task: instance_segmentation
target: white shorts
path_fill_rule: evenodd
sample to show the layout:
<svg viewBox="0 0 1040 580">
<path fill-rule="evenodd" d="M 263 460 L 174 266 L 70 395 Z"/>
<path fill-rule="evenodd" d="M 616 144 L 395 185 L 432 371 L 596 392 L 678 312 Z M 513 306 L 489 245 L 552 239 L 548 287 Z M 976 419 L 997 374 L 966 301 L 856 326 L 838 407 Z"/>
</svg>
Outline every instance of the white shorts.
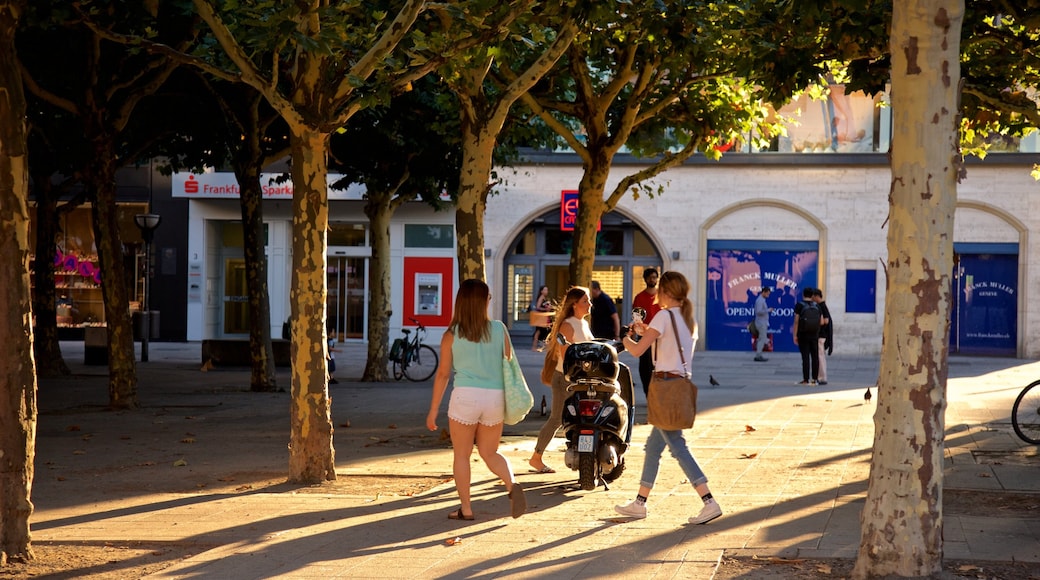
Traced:
<svg viewBox="0 0 1040 580">
<path fill-rule="evenodd" d="M 448 414 L 449 418 L 463 424 L 472 425 L 479 423 L 489 427 L 504 422 L 504 391 L 500 390 L 469 387 L 454 387 L 449 401 Z"/>
</svg>

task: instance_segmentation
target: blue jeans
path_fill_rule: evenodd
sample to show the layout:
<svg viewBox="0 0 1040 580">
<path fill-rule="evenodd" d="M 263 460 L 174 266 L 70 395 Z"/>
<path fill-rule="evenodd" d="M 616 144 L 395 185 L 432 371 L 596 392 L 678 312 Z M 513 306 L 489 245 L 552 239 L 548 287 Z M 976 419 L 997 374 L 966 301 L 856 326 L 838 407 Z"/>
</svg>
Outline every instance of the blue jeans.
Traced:
<svg viewBox="0 0 1040 580">
<path fill-rule="evenodd" d="M 640 485 L 652 489 L 658 473 L 661 459 L 665 446 L 669 448 L 684 473 L 693 486 L 707 483 L 707 479 L 688 448 L 682 430 L 668 431 L 653 427 L 645 446 L 645 458 Z"/>
</svg>

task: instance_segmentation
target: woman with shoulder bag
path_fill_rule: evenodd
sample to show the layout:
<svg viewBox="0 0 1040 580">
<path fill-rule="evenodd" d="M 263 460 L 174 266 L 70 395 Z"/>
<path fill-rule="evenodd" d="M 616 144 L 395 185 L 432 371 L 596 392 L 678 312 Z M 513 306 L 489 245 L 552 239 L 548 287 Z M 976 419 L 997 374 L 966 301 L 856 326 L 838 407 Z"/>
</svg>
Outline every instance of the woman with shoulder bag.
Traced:
<svg viewBox="0 0 1040 580">
<path fill-rule="evenodd" d="M 662 309 L 649 324 L 635 324 L 623 341 L 627 351 L 637 358 L 653 345 L 654 359 L 654 372 L 649 389 L 648 402 L 653 399 L 655 386 L 662 390 L 678 384 L 672 381 L 688 382 L 692 395 L 688 404 L 694 408 L 685 411 L 695 413 L 696 403 L 696 389 L 688 379 L 690 375 L 689 363 L 692 359 L 697 326 L 693 316 L 693 306 L 688 297 L 690 285 L 682 273 L 667 271 L 660 276 L 656 300 Z M 645 445 L 645 459 L 637 498 L 628 504 L 615 506 L 615 510 L 622 515 L 634 518 L 645 518 L 648 512 L 646 502 L 657 476 L 663 451 L 666 445 L 705 504 L 699 514 L 688 519 L 691 524 L 705 524 L 721 516 L 722 510 L 711 494 L 706 477 L 691 453 L 684 438 L 682 428 L 664 428 L 654 425 Z M 630 336 L 635 333 L 643 337 L 637 342 Z M 648 412 L 653 416 L 656 410 L 648 406 Z"/>
<path fill-rule="evenodd" d="M 450 325 L 440 341 L 440 363 L 434 381 L 430 407 L 426 421 L 429 431 L 438 431 L 437 419 L 442 400 L 449 383 L 454 382 L 448 406 L 448 422 L 453 452 L 453 475 L 461 506 L 447 516 L 454 520 L 474 520 L 471 504 L 471 457 L 474 444 L 489 470 L 501 479 L 507 490 L 513 518 L 518 518 L 527 510 L 523 488 L 516 482 L 510 462 L 499 450 L 505 413 L 504 378 L 501 359 L 513 356 L 512 344 L 503 323 L 489 319 L 488 308 L 491 297 L 487 284 L 481 280 L 467 279 L 459 286 Z"/>
<path fill-rule="evenodd" d="M 555 338 L 558 333 L 562 335 L 568 343 L 589 341 L 594 339 L 588 320 L 591 309 L 591 298 L 589 289 L 585 287 L 575 286 L 569 289 L 554 318 L 553 326 L 546 340 L 546 357 L 555 356 L 556 364 L 551 383 L 551 410 L 548 418 L 540 431 L 534 452 L 529 460 L 532 470 L 538 473 L 555 473 L 554 469 L 545 465 L 542 459 L 543 453 L 562 425 L 562 414 L 567 395 L 567 383 L 563 375 L 563 360 L 566 347 L 557 343 Z"/>
</svg>

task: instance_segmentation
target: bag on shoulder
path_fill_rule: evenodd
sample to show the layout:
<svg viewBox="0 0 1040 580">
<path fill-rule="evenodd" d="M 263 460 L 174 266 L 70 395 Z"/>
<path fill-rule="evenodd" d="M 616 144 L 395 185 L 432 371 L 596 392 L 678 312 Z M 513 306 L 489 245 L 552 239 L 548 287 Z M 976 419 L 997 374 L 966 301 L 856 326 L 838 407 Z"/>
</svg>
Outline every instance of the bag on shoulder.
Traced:
<svg viewBox="0 0 1040 580">
<path fill-rule="evenodd" d="M 661 429 L 671 431 L 691 428 L 694 424 L 696 415 L 698 387 L 688 378 L 660 378 L 654 377 L 651 381 L 648 391 L 647 398 L 648 422 L 652 425 Z"/>
<path fill-rule="evenodd" d="M 541 382 L 547 386 L 551 386 L 554 372 L 555 374 L 558 358 L 558 349 L 556 343 L 552 342 L 546 345 L 546 352 L 540 377 Z"/>
<path fill-rule="evenodd" d="M 759 332 L 756 323 L 753 318 L 747 325 L 747 329 L 750 334 L 753 338 L 758 338 Z"/>
<path fill-rule="evenodd" d="M 521 368 L 513 351 L 513 356 L 503 359 L 504 398 L 505 402 L 504 423 L 510 425 L 518 424 L 524 419 L 534 404 L 534 398 L 527 384 Z"/>
<path fill-rule="evenodd" d="M 822 312 L 816 303 L 811 301 L 804 301 L 802 310 L 799 315 L 799 333 L 818 334 L 821 328 Z"/>
<path fill-rule="evenodd" d="M 659 429 L 671 431 L 691 428 L 695 422 L 698 390 L 696 385 L 689 379 L 686 373 L 681 377 L 653 377 L 648 389 L 647 402 L 648 422 Z M 673 331 L 684 370 L 688 368 L 681 344 L 674 314 L 669 310 Z"/>
</svg>

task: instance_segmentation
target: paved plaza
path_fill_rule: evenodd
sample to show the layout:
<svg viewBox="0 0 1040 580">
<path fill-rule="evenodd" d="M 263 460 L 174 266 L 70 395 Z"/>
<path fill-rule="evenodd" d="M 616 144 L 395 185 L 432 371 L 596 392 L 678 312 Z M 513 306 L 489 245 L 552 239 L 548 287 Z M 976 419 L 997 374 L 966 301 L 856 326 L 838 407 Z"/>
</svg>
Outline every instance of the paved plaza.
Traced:
<svg viewBox="0 0 1040 580">
<path fill-rule="evenodd" d="M 81 499 L 55 479 L 46 467 L 85 459 L 71 455 L 91 444 L 68 435 L 68 424 L 89 421 L 87 412 L 106 403 L 105 367 L 84 366 L 81 343 L 62 343 L 76 381 L 41 379 L 36 511 L 32 519 L 34 541 L 97 542 L 151 541 L 196 543 L 205 548 L 153 576 L 157 578 L 598 578 L 615 577 L 710 578 L 722 554 L 814 558 L 855 558 L 859 539 L 859 514 L 864 503 L 878 394 L 864 402 L 864 390 L 876 383 L 878 359 L 836 355 L 828 357 L 829 385 L 801 388 L 798 353 L 772 353 L 767 363 L 752 362 L 753 353 L 697 352 L 693 365 L 700 390 L 698 422 L 686 436 L 725 514 L 706 526 L 690 526 L 685 520 L 698 512 L 701 502 L 667 453 L 644 520 L 628 521 L 615 515 L 611 506 L 631 500 L 637 488 L 648 427 L 640 388 L 633 450 L 627 455 L 628 471 L 608 489 L 585 492 L 575 488 L 576 474 L 563 466 L 562 438 L 552 444 L 544 457 L 557 474 L 529 474 L 526 464 L 542 422 L 537 404 L 549 391 L 537 381 L 543 354 L 529 351 L 530 337 L 514 336 L 518 355 L 536 398 L 534 413 L 519 425 L 506 428 L 502 445 L 527 492 L 528 514 L 513 520 L 502 489 L 478 459 L 474 466 L 474 522 L 449 521 L 446 515 L 459 504 L 451 479 L 451 448 L 423 428 L 431 383 L 360 383 L 365 346 L 347 343 L 337 355 L 339 383 L 331 386 L 339 479 L 368 477 L 441 478 L 442 482 L 413 495 L 303 490 L 285 485 L 239 492 L 110 490 Z M 227 461 L 226 470 L 287 473 L 288 394 L 248 393 L 248 369 L 220 367 L 201 373 L 200 343 L 150 343 L 150 362 L 138 364 L 143 411 L 111 417 L 112 423 L 147 416 L 141 430 L 160 432 L 176 420 L 220 426 L 229 446 L 251 437 L 255 451 Z M 1039 450 L 1015 438 L 1008 415 L 1020 387 L 1040 377 L 1040 363 L 1026 360 L 954 357 L 950 362 L 946 427 L 945 489 L 1034 495 L 1040 505 Z M 1040 508 L 945 514 L 945 558 L 974 561 L 1040 561 Z M 385 455 L 355 452 L 343 437 L 389 427 L 398 441 L 426 441 L 413 447 L 399 445 Z M 205 448 L 185 446 L 188 462 L 207 463 Z M 136 453 L 148 453 L 148 435 L 135 433 Z M 279 369 L 280 386 L 289 387 L 288 373 Z M 175 469 L 160 461 L 153 470 Z M 102 425 L 93 439 L 107 436 Z"/>
</svg>

